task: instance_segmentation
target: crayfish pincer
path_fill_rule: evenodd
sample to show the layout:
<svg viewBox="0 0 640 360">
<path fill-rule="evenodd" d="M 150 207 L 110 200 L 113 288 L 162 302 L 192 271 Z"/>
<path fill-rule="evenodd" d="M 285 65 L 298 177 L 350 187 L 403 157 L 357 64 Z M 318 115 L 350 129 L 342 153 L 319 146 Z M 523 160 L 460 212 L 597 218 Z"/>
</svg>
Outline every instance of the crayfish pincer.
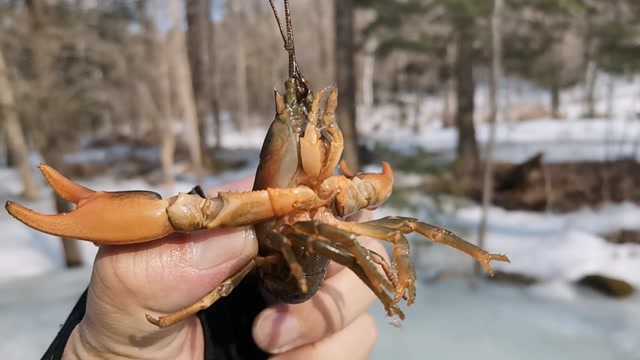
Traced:
<svg viewBox="0 0 640 360">
<path fill-rule="evenodd" d="M 290 303 L 302 302 L 310 298 L 322 284 L 329 261 L 340 263 L 353 271 L 375 294 L 383 304 L 389 316 L 405 317 L 398 304 L 404 300 L 409 305 L 414 302 L 416 277 L 411 260 L 406 234 L 416 233 L 432 241 L 453 247 L 475 258 L 487 273 L 492 273 L 491 261 L 509 261 L 505 255 L 491 254 L 444 229 L 408 217 L 388 217 L 360 223 L 347 221 L 348 217 L 364 209 L 374 209 L 382 205 L 391 194 L 394 180 L 390 164 L 382 163 L 382 173 L 353 173 L 340 161 L 343 150 L 343 136 L 336 120 L 335 112 L 338 105 L 338 92 L 334 87 L 313 93 L 296 63 L 292 31 L 288 28 L 288 36 L 281 30 L 289 56 L 290 67 L 284 95 L 275 92 L 275 117 L 269 129 L 262 148 L 253 191 L 241 193 L 223 192 L 209 199 L 197 191 L 164 199 L 152 192 L 131 191 L 117 192 L 97 192 L 74 183 L 44 164 L 40 169 L 52 188 L 63 198 L 77 205 L 76 209 L 67 214 L 43 215 L 8 201 L 5 207 L 10 214 L 30 227 L 49 234 L 90 241 L 100 245 L 120 245 L 147 242 L 162 238 L 172 233 L 253 225 L 259 242 L 258 256 L 196 303 L 175 313 L 157 317 L 147 315 L 147 320 L 160 327 L 170 326 L 210 306 L 231 291 L 249 272 L 256 272 L 265 291 L 275 300 Z M 361 245 L 359 237 L 368 237 L 387 242 L 392 245 L 391 264 L 383 256 Z"/>
</svg>

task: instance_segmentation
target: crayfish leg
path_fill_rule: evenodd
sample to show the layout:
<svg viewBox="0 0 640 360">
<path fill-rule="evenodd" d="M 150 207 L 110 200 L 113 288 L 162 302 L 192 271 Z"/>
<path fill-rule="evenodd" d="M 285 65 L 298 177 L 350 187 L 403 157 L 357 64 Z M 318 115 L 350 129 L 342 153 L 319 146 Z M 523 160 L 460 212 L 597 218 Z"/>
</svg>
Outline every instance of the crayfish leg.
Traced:
<svg viewBox="0 0 640 360">
<path fill-rule="evenodd" d="M 397 301 L 391 298 L 387 292 L 393 292 L 395 288 L 396 276 L 388 276 L 392 269 L 387 265 L 383 266 L 378 263 L 385 260 L 378 254 L 359 244 L 354 234 L 342 230 L 331 225 L 315 221 L 305 221 L 296 223 L 286 228 L 286 232 L 292 239 L 312 248 L 320 254 L 352 270 L 373 292 L 383 304 L 388 315 L 404 319 L 404 314 L 396 305 Z M 377 270 L 376 265 L 380 266 L 384 272 Z"/>
<path fill-rule="evenodd" d="M 257 259 L 253 259 L 244 266 L 241 270 L 224 281 L 218 286 L 195 303 L 174 313 L 164 316 L 158 317 L 154 317 L 148 314 L 145 314 L 147 321 L 160 328 L 165 328 L 171 326 L 196 314 L 200 311 L 207 309 L 220 299 L 220 298 L 228 296 L 252 270 L 256 267 Z"/>
<path fill-rule="evenodd" d="M 361 236 L 366 236 L 376 239 L 390 242 L 392 246 L 393 261 L 397 269 L 397 280 L 395 284 L 395 301 L 397 302 L 406 297 L 408 305 L 414 302 L 416 294 L 415 284 L 416 280 L 416 274 L 410 256 L 408 239 L 399 230 L 386 228 L 373 222 L 367 223 L 360 223 L 336 221 L 335 226 L 345 231 Z"/>
<path fill-rule="evenodd" d="M 302 293 L 306 293 L 310 290 L 307 281 L 303 268 L 297 259 L 293 249 L 291 239 L 277 232 L 271 232 L 269 236 L 273 246 L 279 249 L 282 256 L 288 265 L 292 275 L 296 278 L 299 287 Z"/>
<path fill-rule="evenodd" d="M 449 246 L 465 253 L 470 256 L 478 262 L 486 273 L 493 277 L 494 272 L 491 266 L 491 261 L 511 262 L 506 255 L 490 253 L 479 247 L 466 241 L 454 233 L 441 227 L 422 222 L 412 218 L 398 217 L 386 217 L 380 219 L 371 221 L 361 224 L 357 224 L 354 226 L 366 227 L 372 225 L 386 228 L 391 232 L 396 232 L 409 233 L 414 232 L 419 234 L 433 242 Z"/>
</svg>

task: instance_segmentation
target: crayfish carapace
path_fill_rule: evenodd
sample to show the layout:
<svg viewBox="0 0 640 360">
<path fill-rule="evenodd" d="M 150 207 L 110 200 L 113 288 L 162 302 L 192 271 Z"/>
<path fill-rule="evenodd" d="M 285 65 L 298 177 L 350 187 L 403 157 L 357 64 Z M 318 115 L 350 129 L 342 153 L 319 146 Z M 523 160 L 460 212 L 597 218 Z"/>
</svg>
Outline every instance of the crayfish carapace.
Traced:
<svg viewBox="0 0 640 360">
<path fill-rule="evenodd" d="M 508 261 L 507 256 L 491 254 L 465 241 L 448 230 L 407 217 L 388 217 L 361 223 L 345 221 L 347 217 L 364 209 L 373 209 L 382 205 L 392 193 L 393 172 L 389 164 L 383 163 L 381 174 L 361 173 L 354 174 L 340 161 L 343 149 L 343 136 L 336 121 L 335 113 L 338 103 L 338 92 L 334 87 L 313 94 L 296 64 L 288 2 L 284 2 L 287 14 L 287 35 L 278 21 L 289 57 L 289 78 L 285 83 L 285 95 L 275 92 L 276 114 L 263 145 L 253 191 L 242 193 L 219 193 L 216 197 L 206 198 L 201 190 L 164 199 L 154 193 L 141 191 L 97 192 L 74 183 L 44 164 L 40 169 L 52 188 L 63 198 L 78 205 L 68 214 L 42 215 L 10 201 L 5 206 L 9 213 L 30 227 L 49 234 L 91 241 L 99 245 L 121 245 L 152 241 L 176 232 L 254 225 L 259 244 L 259 255 L 240 270 L 196 303 L 175 313 L 155 318 L 147 314 L 147 320 L 160 327 L 170 326 L 210 306 L 221 297 L 226 296 L 250 271 L 257 271 L 262 287 L 276 300 L 294 304 L 309 299 L 321 286 L 330 259 L 348 267 L 371 289 L 384 305 L 389 316 L 405 317 L 398 305 L 403 299 L 408 305 L 414 302 L 416 278 L 410 255 L 406 234 L 417 233 L 434 242 L 445 244 L 466 253 L 478 261 L 486 272 L 492 274 L 491 261 Z M 391 264 L 381 255 L 361 245 L 358 237 L 368 237 L 391 243 L 393 251 Z M 342 174 L 335 174 L 339 166 Z"/>
</svg>

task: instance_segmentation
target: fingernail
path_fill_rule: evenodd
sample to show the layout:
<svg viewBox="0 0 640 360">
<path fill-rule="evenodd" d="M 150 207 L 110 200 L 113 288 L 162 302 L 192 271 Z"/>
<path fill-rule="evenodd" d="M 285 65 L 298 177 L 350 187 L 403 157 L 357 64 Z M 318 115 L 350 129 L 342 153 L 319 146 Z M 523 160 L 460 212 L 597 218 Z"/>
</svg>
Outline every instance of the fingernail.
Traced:
<svg viewBox="0 0 640 360">
<path fill-rule="evenodd" d="M 225 263 L 240 257 L 251 258 L 257 247 L 257 242 L 255 234 L 251 228 L 243 228 L 238 230 L 228 231 L 218 231 L 214 232 L 208 231 L 194 234 L 191 239 L 192 262 L 192 266 L 197 269 L 204 270 L 219 266 Z"/>
<path fill-rule="evenodd" d="M 265 311 L 258 320 L 254 334 L 255 341 L 261 348 L 275 354 L 287 351 L 299 345 L 301 337 L 301 328 L 297 318 L 286 312 L 271 309 Z"/>
</svg>

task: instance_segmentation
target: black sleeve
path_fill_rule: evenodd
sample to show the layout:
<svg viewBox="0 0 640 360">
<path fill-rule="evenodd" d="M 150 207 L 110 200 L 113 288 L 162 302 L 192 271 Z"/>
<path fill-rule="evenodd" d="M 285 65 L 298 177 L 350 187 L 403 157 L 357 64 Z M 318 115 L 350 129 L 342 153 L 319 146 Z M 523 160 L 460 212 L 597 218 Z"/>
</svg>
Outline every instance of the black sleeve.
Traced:
<svg viewBox="0 0 640 360">
<path fill-rule="evenodd" d="M 259 312 L 266 308 L 266 303 L 260 293 L 256 278 L 251 274 L 227 297 L 222 299 L 210 308 L 199 313 L 198 316 L 202 324 L 205 338 L 205 360 L 221 360 L 268 359 L 268 354 L 258 348 L 253 339 L 252 332 L 253 321 Z M 73 330 L 83 317 L 85 312 L 87 291 L 85 290 L 53 341 L 41 359 L 46 360 L 57 360 L 61 359 L 67 342 Z"/>
</svg>

